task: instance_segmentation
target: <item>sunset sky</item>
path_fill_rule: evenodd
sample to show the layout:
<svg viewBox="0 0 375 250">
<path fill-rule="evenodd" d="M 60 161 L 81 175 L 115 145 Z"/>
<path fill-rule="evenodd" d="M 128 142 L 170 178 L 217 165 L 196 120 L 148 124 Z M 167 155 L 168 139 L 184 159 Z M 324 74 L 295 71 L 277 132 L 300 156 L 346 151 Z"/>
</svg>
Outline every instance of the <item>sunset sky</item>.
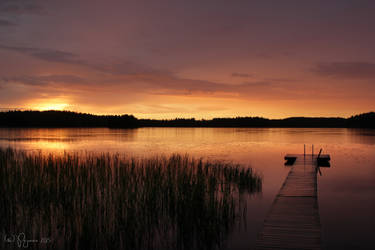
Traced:
<svg viewBox="0 0 375 250">
<path fill-rule="evenodd" d="M 4 110 L 17 108 L 44 110 L 48 109 L 67 110 L 100 114 L 132 114 L 140 118 L 159 118 L 192 117 L 199 118 L 250 116 L 262 116 L 270 118 L 279 118 L 291 116 L 346 116 L 375 110 L 375 1 L 350 1 L 346 0 L 316 1 L 266 1 L 190 0 L 182 1 L 66 0 L 62 1 L 12 0 L 0 0 L 0 108 Z"/>
</svg>

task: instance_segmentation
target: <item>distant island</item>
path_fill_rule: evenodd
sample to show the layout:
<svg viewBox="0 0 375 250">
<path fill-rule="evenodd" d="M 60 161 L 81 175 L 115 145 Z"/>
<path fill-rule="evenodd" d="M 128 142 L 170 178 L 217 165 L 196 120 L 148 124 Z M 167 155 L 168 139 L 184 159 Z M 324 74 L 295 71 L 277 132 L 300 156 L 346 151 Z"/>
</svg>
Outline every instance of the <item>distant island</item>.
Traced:
<svg viewBox="0 0 375 250">
<path fill-rule="evenodd" d="M 339 128 L 375 128 L 375 112 L 370 112 L 352 116 L 350 118 L 330 117 L 293 117 L 282 119 L 270 119 L 259 117 L 214 118 L 209 120 L 183 119 L 180 118 L 167 120 L 143 119 L 138 119 L 132 115 L 97 115 L 67 111 L 14 111 L 0 112 L 0 127 L 93 127 L 124 128 L 155 127 L 301 127 L 312 128 L 316 127 Z"/>
</svg>

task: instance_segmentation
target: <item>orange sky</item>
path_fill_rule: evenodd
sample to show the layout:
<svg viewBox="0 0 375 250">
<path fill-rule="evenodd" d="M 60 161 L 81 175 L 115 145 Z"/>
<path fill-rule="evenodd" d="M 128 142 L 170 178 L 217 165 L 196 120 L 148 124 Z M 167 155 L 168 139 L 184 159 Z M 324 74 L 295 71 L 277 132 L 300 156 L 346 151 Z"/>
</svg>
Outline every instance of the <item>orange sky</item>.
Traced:
<svg viewBox="0 0 375 250">
<path fill-rule="evenodd" d="M 50 109 L 69 110 L 99 114 L 132 114 L 140 118 L 164 118 L 187 117 L 204 118 L 246 116 L 262 116 L 270 118 L 281 118 L 291 116 L 346 116 L 375 110 L 375 34 L 373 30 L 375 23 L 375 4 L 371 1 L 313 1 L 309 2 L 293 1 L 282 1 L 271 4 L 263 1 L 239 2 L 219 1 L 156 1 L 152 3 L 148 1 L 52 1 L 5 0 L 0 2 L 0 106 L 2 110 L 17 108 L 46 110 Z"/>
</svg>

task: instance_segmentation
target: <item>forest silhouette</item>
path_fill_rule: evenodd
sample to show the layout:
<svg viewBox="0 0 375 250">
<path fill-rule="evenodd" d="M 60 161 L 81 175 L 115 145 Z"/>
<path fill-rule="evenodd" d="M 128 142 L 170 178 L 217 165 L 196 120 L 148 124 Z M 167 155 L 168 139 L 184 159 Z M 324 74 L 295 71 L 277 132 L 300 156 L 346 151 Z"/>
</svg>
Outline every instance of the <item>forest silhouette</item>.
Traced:
<svg viewBox="0 0 375 250">
<path fill-rule="evenodd" d="M 189 119 L 179 118 L 166 120 L 146 119 L 138 119 L 132 115 L 97 115 L 84 113 L 80 113 L 68 111 L 9 111 L 5 112 L 0 112 L 0 127 L 97 127 L 120 128 L 157 127 L 316 127 L 339 128 L 375 128 L 375 112 L 370 112 L 352 116 L 350 118 L 330 117 L 293 117 L 282 119 L 270 119 L 259 117 L 214 118 L 209 120 L 197 120 L 193 118 Z"/>
</svg>

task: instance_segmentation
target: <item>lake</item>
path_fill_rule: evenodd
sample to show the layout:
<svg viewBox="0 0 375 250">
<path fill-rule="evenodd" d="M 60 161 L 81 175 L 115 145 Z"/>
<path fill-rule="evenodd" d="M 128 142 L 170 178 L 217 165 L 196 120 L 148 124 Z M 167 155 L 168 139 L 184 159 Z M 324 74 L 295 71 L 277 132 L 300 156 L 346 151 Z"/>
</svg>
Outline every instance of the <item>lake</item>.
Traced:
<svg viewBox="0 0 375 250">
<path fill-rule="evenodd" d="M 263 176 L 263 185 L 261 194 L 248 197 L 246 223 L 232 233 L 227 242 L 227 247 L 231 249 L 248 249 L 254 246 L 257 233 L 261 230 L 264 219 L 289 170 L 284 164 L 284 154 L 303 153 L 304 143 L 307 153 L 311 153 L 312 144 L 316 154 L 322 147 L 323 153 L 331 155 L 331 168 L 321 168 L 322 175 L 318 177 L 318 195 L 320 216 L 322 227 L 323 242 L 326 249 L 370 249 L 375 243 L 375 131 L 358 129 L 306 128 L 149 128 L 127 129 L 87 128 L 59 129 L 9 129 L 1 128 L 0 133 L 0 147 L 9 147 L 33 151 L 42 150 L 43 153 L 82 152 L 116 152 L 132 156 L 147 156 L 159 154 L 168 155 L 175 153 L 186 153 L 195 157 L 202 157 L 208 159 L 230 161 L 250 166 Z"/>
</svg>

